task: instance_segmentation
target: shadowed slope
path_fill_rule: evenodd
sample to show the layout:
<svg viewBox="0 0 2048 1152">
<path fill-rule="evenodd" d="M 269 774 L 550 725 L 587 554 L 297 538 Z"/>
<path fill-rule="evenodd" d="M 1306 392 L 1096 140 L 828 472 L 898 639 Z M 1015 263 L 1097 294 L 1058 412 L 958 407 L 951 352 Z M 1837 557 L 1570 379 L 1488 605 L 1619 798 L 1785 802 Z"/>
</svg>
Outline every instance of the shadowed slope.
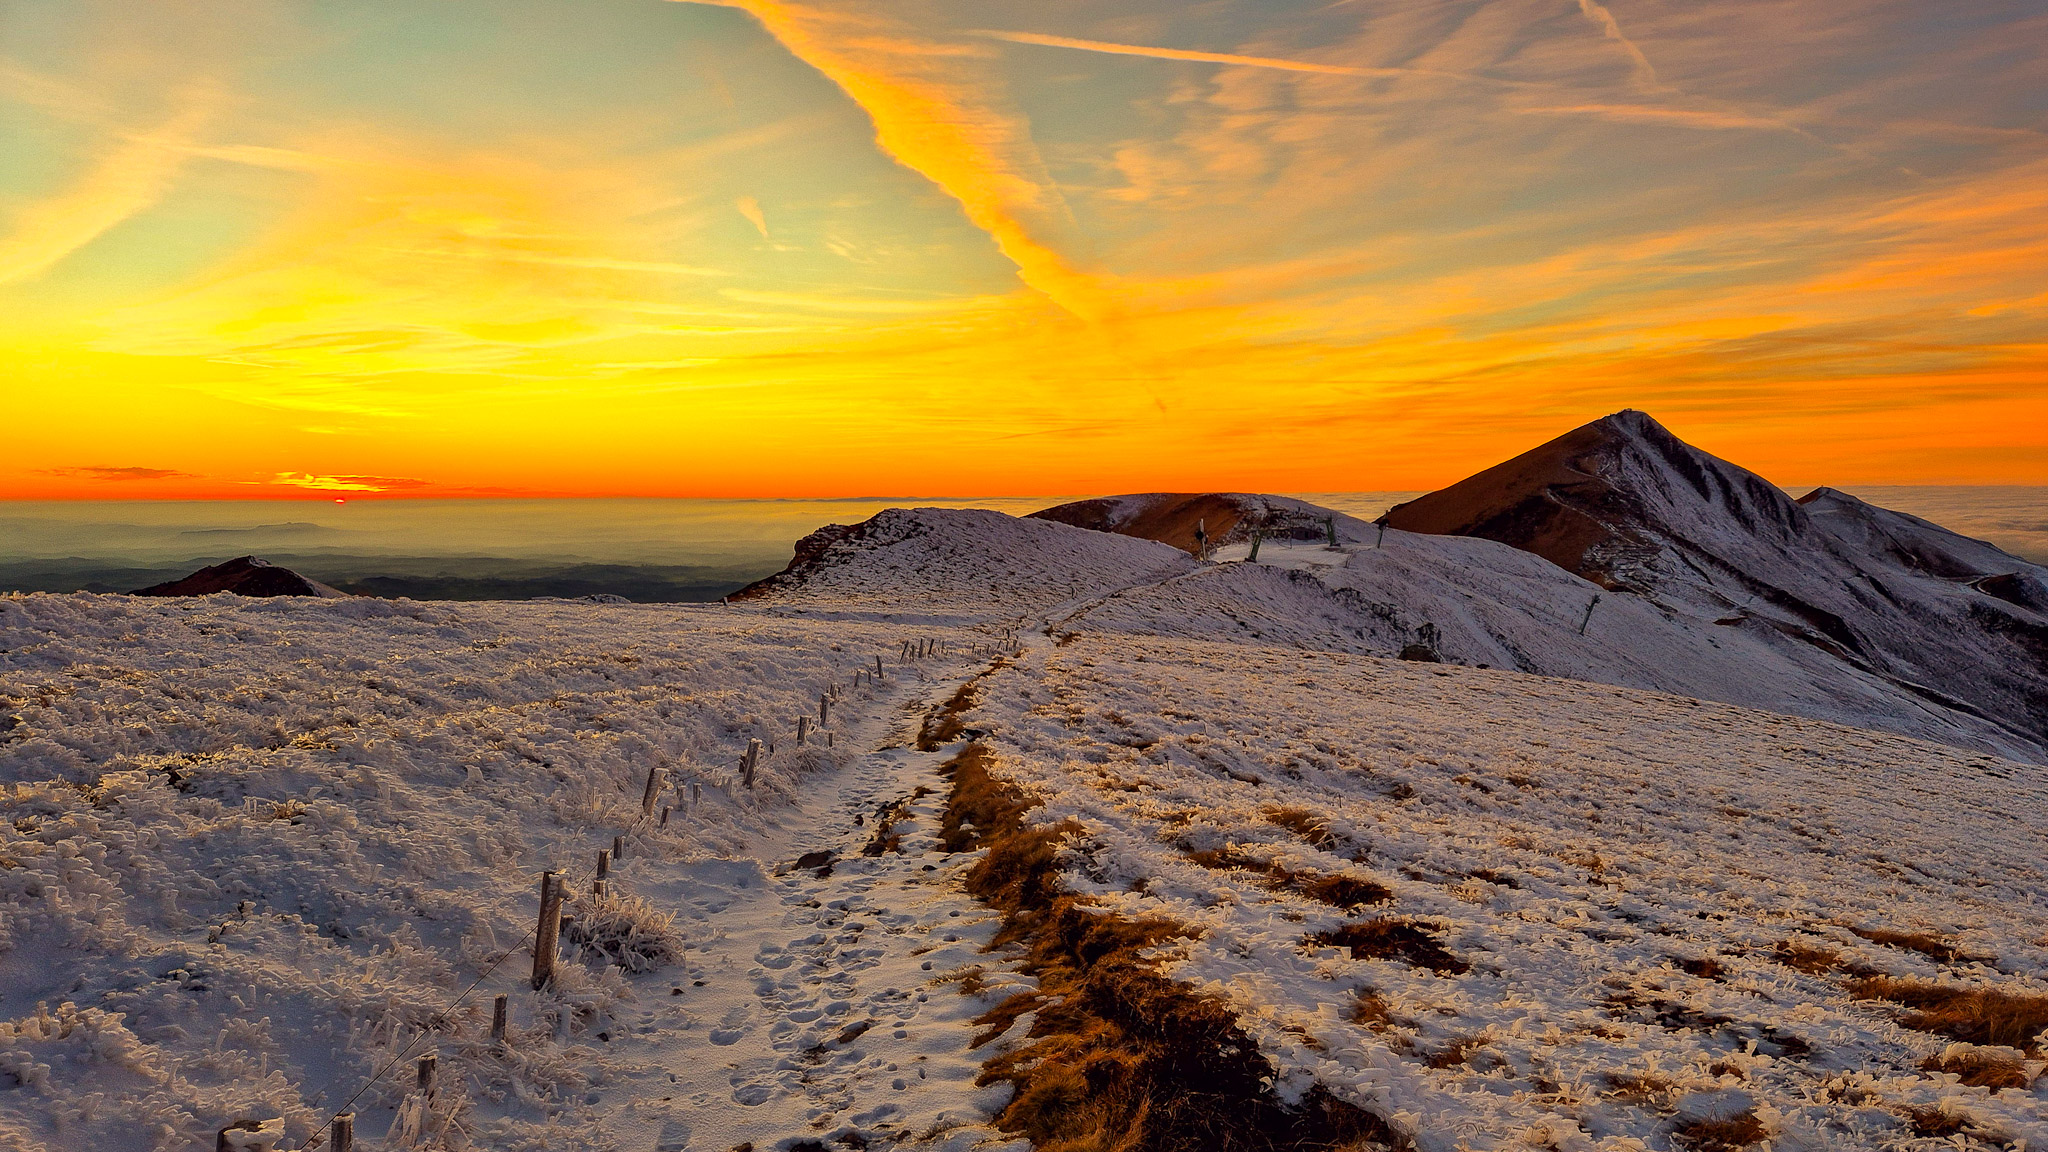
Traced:
<svg viewBox="0 0 2048 1152">
<path fill-rule="evenodd" d="M 184 578 L 136 590 L 133 595 L 158 597 L 197 596 L 224 593 L 253 597 L 288 596 L 313 596 L 327 598 L 346 598 L 346 593 L 254 556 L 244 556 L 199 570 Z"/>
</svg>

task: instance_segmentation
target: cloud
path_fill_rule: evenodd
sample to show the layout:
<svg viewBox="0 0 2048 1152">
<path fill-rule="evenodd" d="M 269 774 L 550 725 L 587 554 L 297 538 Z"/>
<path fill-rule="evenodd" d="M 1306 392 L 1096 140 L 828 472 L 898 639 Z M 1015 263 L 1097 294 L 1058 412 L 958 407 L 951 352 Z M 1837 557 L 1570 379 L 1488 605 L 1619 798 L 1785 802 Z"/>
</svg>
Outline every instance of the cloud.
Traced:
<svg viewBox="0 0 2048 1152">
<path fill-rule="evenodd" d="M 735 200 L 735 206 L 738 211 L 759 233 L 764 240 L 770 237 L 764 215 L 757 200 L 749 195 Z"/>
<path fill-rule="evenodd" d="M 1601 28 L 1606 38 L 1618 44 L 1630 58 L 1637 83 L 1643 87 L 1653 88 L 1658 86 L 1659 81 L 1655 70 L 1641 49 L 1625 35 L 1610 10 L 1596 0 L 1578 0 L 1578 7 L 1583 15 Z"/>
<path fill-rule="evenodd" d="M 121 223 L 153 207 L 171 187 L 194 136 L 208 118 L 211 101 L 202 96 L 188 100 L 187 105 L 151 133 L 128 138 L 103 159 L 85 179 L 58 196 L 27 207 L 16 216 L 13 233 L 0 241 L 0 285 L 35 279 Z"/>
<path fill-rule="evenodd" d="M 1574 105 L 1522 107 L 1513 110 L 1519 114 L 1531 115 L 1585 116 L 1619 122 L 1654 123 L 1709 130 L 1758 130 L 1788 132 L 1796 135 L 1809 136 L 1804 130 L 1780 120 L 1736 113 L 1646 105 L 1578 104 Z"/>
<path fill-rule="evenodd" d="M 969 221 L 989 236 L 1017 269 L 1021 279 L 1072 314 L 1090 320 L 1106 318 L 1111 302 L 1095 278 L 1075 267 L 1054 238 L 1072 231 L 1067 206 L 1047 174 L 1024 118 L 989 88 L 986 76 L 973 66 L 980 54 L 971 48 L 939 44 L 918 36 L 913 28 L 872 15 L 838 12 L 786 0 L 680 0 L 739 9 L 754 17 L 786 50 L 827 77 L 861 107 L 875 127 L 877 143 L 891 158 L 926 177 L 960 204 Z"/>
<path fill-rule="evenodd" d="M 272 480 L 261 483 L 320 491 L 378 492 L 400 490 L 415 490 L 430 487 L 429 481 L 413 478 L 385 477 L 357 475 L 319 475 L 295 472 L 279 472 Z"/>
<path fill-rule="evenodd" d="M 73 466 L 38 470 L 40 474 L 57 476 L 87 478 L 106 481 L 149 481 L 198 478 L 197 474 L 171 469 L 135 466 Z"/>
<path fill-rule="evenodd" d="M 1283 58 L 1167 48 L 1012 31 L 980 30 L 971 34 L 1013 43 L 1062 48 L 1100 53 L 1319 74 L 1372 78 L 1434 77 L 1486 83 L 1512 87 L 1550 87 L 1468 73 L 1420 68 L 1381 67 L 1332 64 Z"/>
</svg>

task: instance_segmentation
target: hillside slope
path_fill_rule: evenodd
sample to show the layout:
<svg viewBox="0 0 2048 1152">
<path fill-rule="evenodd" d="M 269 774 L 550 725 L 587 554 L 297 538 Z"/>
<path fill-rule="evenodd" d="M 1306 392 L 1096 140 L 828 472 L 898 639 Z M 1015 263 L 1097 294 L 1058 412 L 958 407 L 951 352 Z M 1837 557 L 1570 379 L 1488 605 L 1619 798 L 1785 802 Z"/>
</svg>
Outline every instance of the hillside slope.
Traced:
<svg viewBox="0 0 2048 1152">
<path fill-rule="evenodd" d="M 1391 527 L 1422 533 L 1483 537 L 1531 552 L 1606 589 L 1641 597 L 1672 614 L 1738 628 L 1771 630 L 1823 653 L 1858 673 L 1881 678 L 1928 705 L 1988 720 L 2037 745 L 2048 740 L 2048 620 L 2035 589 L 2048 588 L 2048 570 L 1928 523 L 1823 488 L 1798 502 L 1760 476 L 1684 444 L 1643 412 L 1625 411 L 1588 424 L 1529 452 L 1388 512 Z"/>
<path fill-rule="evenodd" d="M 1098 915 L 1165 934 L 1166 972 L 1230 1006 L 1296 1100 L 1318 1087 L 1380 1115 L 1422 1152 L 1489 1149 L 1899 1148 L 2037 1146 L 2047 1139 L 2048 941 L 2039 919 L 2048 883 L 2037 846 L 2048 833 L 2048 776 L 2040 769 L 1905 738 L 1675 697 L 1545 678 L 1233 642 L 1088 635 L 1036 648 L 981 680 L 963 722 L 989 730 L 990 771 L 1032 796 L 1031 826 L 1063 839 L 1061 883 Z M 1995 1006 L 1983 1013 L 1925 1011 L 1930 1004 Z"/>
</svg>

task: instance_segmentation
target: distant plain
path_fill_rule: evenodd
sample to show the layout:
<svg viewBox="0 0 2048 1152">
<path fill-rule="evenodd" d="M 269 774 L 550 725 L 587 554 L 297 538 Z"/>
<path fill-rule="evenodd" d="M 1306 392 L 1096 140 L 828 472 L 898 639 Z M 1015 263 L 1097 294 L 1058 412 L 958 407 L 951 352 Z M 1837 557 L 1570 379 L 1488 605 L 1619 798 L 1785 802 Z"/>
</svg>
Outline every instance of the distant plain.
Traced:
<svg viewBox="0 0 2048 1152">
<path fill-rule="evenodd" d="M 166 580 L 235 556 L 255 554 L 353 593 L 420 599 L 478 600 L 611 594 L 642 602 L 709 601 L 783 567 L 796 540 L 825 523 L 854 523 L 890 506 L 981 507 L 1018 515 L 1091 494 L 976 498 L 874 497 L 820 500 L 635 499 L 449 500 L 432 499 L 245 501 L 0 502 L 0 591 L 119 592 Z M 2048 486 L 1845 486 L 1843 490 L 1874 503 L 1925 518 L 2038 563 L 2048 563 Z M 1289 493 L 1368 520 L 1418 492 Z M 1813 486 L 1789 486 L 1798 495 Z"/>
</svg>

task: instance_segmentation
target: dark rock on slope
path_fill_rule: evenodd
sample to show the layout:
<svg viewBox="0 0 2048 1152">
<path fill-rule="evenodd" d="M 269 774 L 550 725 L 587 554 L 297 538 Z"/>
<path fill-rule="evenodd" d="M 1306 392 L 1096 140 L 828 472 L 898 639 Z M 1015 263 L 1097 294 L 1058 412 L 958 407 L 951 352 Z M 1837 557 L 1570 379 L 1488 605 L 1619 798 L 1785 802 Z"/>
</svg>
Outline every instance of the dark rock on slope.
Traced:
<svg viewBox="0 0 2048 1152">
<path fill-rule="evenodd" d="M 1088 529 L 1158 541 L 1192 553 L 1197 549 L 1196 528 L 1203 528 L 1212 547 L 1249 541 L 1256 530 L 1272 540 L 1321 541 L 1334 526 L 1341 544 L 1370 538 L 1369 526 L 1353 517 L 1298 500 L 1272 495 L 1237 493 L 1142 493 L 1089 499 L 1031 512 L 1030 517 Z"/>
<path fill-rule="evenodd" d="M 347 594 L 294 572 L 253 556 L 244 556 L 199 570 L 184 578 L 136 590 L 133 595 L 160 597 L 197 596 L 224 593 L 253 597 L 289 596 L 311 596 L 327 598 L 345 598 Z"/>
</svg>

